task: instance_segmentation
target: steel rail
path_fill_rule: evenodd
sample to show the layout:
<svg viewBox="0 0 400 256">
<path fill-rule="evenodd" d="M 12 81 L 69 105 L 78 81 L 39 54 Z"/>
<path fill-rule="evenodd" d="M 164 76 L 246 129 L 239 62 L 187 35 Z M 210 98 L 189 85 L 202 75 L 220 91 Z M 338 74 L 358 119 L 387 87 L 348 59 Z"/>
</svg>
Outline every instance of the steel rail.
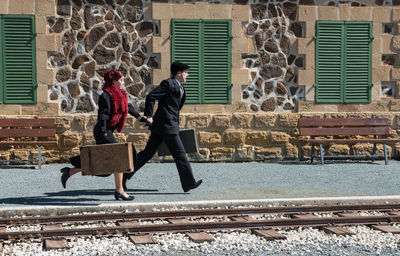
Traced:
<svg viewBox="0 0 400 256">
<path fill-rule="evenodd" d="M 138 212 L 120 213 L 73 215 L 48 216 L 30 217 L 0 218 L 0 226 L 13 225 L 45 224 L 52 223 L 80 222 L 101 221 L 131 220 L 169 218 L 184 217 L 218 216 L 250 215 L 259 214 L 288 214 L 322 212 L 334 212 L 357 211 L 381 211 L 400 210 L 400 204 L 371 204 L 365 205 L 360 204 L 356 205 L 346 205 L 324 206 L 304 206 L 282 207 L 270 207 L 248 208 L 214 209 L 202 209 L 147 212 Z"/>
<path fill-rule="evenodd" d="M 392 216 L 367 216 L 327 218 L 316 217 L 300 219 L 285 219 L 263 220 L 239 221 L 215 222 L 211 222 L 168 224 L 136 225 L 126 226 L 105 227 L 93 228 L 83 228 L 46 230 L 34 231 L 6 232 L 0 232 L 0 241 L 11 241 L 33 239 L 60 238 L 73 237 L 117 235 L 136 233 L 151 233 L 174 232 L 201 231 L 222 230 L 234 230 L 259 228 L 263 229 L 268 228 L 282 228 L 307 227 L 317 227 L 333 225 L 367 225 L 387 223 L 400 223 L 400 216 L 394 215 Z"/>
</svg>

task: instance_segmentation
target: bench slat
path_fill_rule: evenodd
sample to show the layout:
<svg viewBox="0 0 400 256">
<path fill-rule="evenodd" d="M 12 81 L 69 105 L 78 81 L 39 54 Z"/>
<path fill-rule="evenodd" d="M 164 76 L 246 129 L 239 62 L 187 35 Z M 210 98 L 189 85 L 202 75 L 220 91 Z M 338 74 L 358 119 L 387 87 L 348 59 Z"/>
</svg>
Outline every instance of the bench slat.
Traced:
<svg viewBox="0 0 400 256">
<path fill-rule="evenodd" d="M 313 143 L 343 143 L 341 144 L 350 143 L 388 143 L 399 142 L 400 140 L 400 139 L 350 139 L 352 140 L 346 139 L 305 139 L 301 140 L 301 141 Z"/>
<path fill-rule="evenodd" d="M 8 145 L 9 146 L 13 145 L 17 146 L 40 145 L 57 145 L 57 141 L 1 141 L 0 144 L 0 146 L 4 146 Z"/>
<path fill-rule="evenodd" d="M 318 127 L 322 126 L 326 127 L 343 126 L 388 126 L 389 122 L 387 118 L 367 118 L 363 119 L 353 118 L 300 118 L 298 122 L 298 126 L 301 127 Z"/>
<path fill-rule="evenodd" d="M 325 136 L 346 135 L 389 135 L 390 133 L 389 127 L 359 127 L 355 128 L 300 128 L 298 133 L 302 136 Z"/>
<path fill-rule="evenodd" d="M 55 125 L 55 119 L 0 119 L 0 127 L 54 127 Z"/>
<path fill-rule="evenodd" d="M 42 129 L 0 129 L 0 137 L 10 137 L 14 138 L 21 137 L 54 137 L 56 133 L 56 130 L 54 129 L 40 128 Z"/>
</svg>

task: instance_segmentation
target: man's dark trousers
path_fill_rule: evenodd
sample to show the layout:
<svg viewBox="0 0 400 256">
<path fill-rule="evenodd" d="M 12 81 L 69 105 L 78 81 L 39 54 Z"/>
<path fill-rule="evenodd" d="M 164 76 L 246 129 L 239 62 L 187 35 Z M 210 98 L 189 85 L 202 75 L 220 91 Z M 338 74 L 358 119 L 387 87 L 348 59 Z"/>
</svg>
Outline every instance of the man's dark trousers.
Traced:
<svg viewBox="0 0 400 256">
<path fill-rule="evenodd" d="M 192 171 L 190 163 L 187 158 L 185 150 L 181 140 L 178 134 L 168 134 L 152 131 L 149 138 L 146 146 L 144 150 L 140 152 L 137 156 L 135 164 L 135 170 L 138 171 L 146 162 L 150 160 L 157 151 L 159 147 L 164 140 L 170 152 L 173 157 L 177 167 L 179 173 L 181 184 L 183 189 L 189 188 L 195 184 L 195 180 Z"/>
</svg>

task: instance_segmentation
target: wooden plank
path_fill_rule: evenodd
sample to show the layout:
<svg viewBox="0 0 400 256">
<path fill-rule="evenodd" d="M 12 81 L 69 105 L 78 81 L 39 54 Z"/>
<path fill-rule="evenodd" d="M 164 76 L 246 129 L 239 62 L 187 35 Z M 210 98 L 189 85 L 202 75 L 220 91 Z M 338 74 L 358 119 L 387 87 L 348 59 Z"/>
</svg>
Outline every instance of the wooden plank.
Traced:
<svg viewBox="0 0 400 256">
<path fill-rule="evenodd" d="M 138 226 L 139 224 L 139 222 L 137 221 L 117 221 L 117 225 L 119 226 L 126 227 Z"/>
<path fill-rule="evenodd" d="M 130 235 L 128 236 L 131 241 L 135 244 L 157 244 L 158 242 L 155 238 L 150 235 L 141 235 L 137 234 L 139 235 Z"/>
<path fill-rule="evenodd" d="M 55 129 L 44 128 L 36 129 L 28 129 L 22 128 L 24 129 L 0 129 L 0 137 L 10 137 L 14 138 L 21 137 L 54 137 L 56 133 Z"/>
<path fill-rule="evenodd" d="M 267 240 L 280 240 L 288 238 L 284 235 L 274 230 L 270 229 L 265 229 L 267 230 L 261 229 L 255 229 L 251 231 L 257 235 L 264 237 Z"/>
<path fill-rule="evenodd" d="M 212 242 L 216 240 L 211 236 L 208 234 L 204 232 L 186 232 L 186 236 L 187 234 L 191 240 L 196 243 L 208 242 Z"/>
<path fill-rule="evenodd" d="M 61 239 L 57 240 L 51 239 L 45 239 L 44 242 L 44 246 L 46 250 L 54 250 L 59 249 L 70 248 L 66 239 Z"/>
<path fill-rule="evenodd" d="M 50 224 L 48 225 L 43 225 L 42 228 L 43 231 L 56 230 L 62 229 L 62 224 Z"/>
<path fill-rule="evenodd" d="M 247 215 L 243 216 L 234 216 L 230 217 L 232 221 L 252 221 L 256 220 L 252 217 Z"/>
<path fill-rule="evenodd" d="M 57 145 L 57 141 L 1 141 L 0 144 L 0 146 L 12 146 L 10 145 L 17 146 L 27 146 L 44 145 L 42 146 L 49 145 Z"/>
<path fill-rule="evenodd" d="M 355 217 L 360 217 L 360 215 L 356 213 L 352 212 L 346 212 L 344 213 L 338 213 L 336 214 L 340 217 L 352 217 L 357 218 Z"/>
<path fill-rule="evenodd" d="M 48 127 L 50 128 L 55 126 L 55 119 L 0 119 L 0 127 Z"/>
<path fill-rule="evenodd" d="M 331 118 L 300 118 L 298 121 L 298 126 L 301 127 L 317 127 L 324 126 L 329 127 L 346 126 L 388 126 L 389 122 L 387 118 Z"/>
<path fill-rule="evenodd" d="M 387 233 L 400 234 L 400 228 L 395 227 L 390 225 L 371 225 L 372 228 L 376 230 L 378 230 L 382 232 Z"/>
<path fill-rule="evenodd" d="M 298 133 L 302 136 L 325 136 L 346 135 L 389 135 L 389 127 L 359 127 L 355 128 L 300 128 Z"/>
<path fill-rule="evenodd" d="M 331 227 L 322 227 L 322 230 L 325 232 L 329 234 L 342 235 L 340 236 L 349 235 L 355 235 L 355 233 L 346 228 L 342 227 L 339 227 L 333 226 Z"/>
<path fill-rule="evenodd" d="M 400 139 L 374 139 L 370 138 L 372 139 L 301 139 L 301 141 L 312 143 L 324 143 L 322 144 L 329 143 L 343 143 L 341 144 L 350 143 L 394 143 L 400 141 Z"/>
<path fill-rule="evenodd" d="M 191 222 L 188 219 L 184 218 L 171 218 L 173 219 L 168 219 L 168 222 L 172 224 L 186 224 Z"/>
</svg>

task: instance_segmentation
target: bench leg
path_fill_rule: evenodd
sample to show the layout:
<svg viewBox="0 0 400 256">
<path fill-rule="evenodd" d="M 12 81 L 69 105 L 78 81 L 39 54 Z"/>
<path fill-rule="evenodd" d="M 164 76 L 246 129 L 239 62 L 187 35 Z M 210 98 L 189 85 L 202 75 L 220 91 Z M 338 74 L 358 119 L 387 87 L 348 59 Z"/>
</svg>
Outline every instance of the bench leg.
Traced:
<svg viewBox="0 0 400 256">
<path fill-rule="evenodd" d="M 313 163 L 315 151 L 314 146 L 314 144 L 311 144 L 312 148 L 311 149 L 311 163 Z"/>
<path fill-rule="evenodd" d="M 320 143 L 320 152 L 321 164 L 324 165 L 324 157 L 322 143 Z"/>
<path fill-rule="evenodd" d="M 41 147 L 39 144 L 38 149 L 38 161 L 39 169 L 41 169 L 42 161 Z"/>
<path fill-rule="evenodd" d="M 383 145 L 384 149 L 384 155 L 385 161 L 385 165 L 388 165 L 388 162 L 387 149 L 385 142 Z"/>
</svg>

